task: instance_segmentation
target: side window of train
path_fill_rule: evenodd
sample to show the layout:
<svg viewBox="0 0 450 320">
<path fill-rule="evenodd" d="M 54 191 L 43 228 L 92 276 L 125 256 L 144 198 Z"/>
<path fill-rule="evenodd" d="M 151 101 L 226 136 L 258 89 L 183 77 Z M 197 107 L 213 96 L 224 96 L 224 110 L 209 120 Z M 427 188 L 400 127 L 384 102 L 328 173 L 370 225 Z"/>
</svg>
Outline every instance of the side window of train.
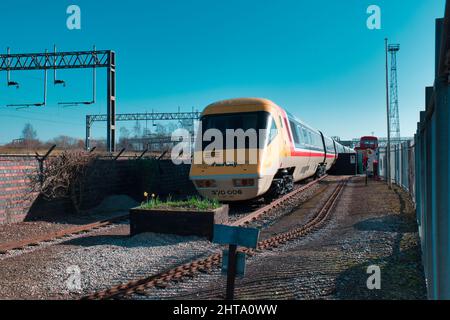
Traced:
<svg viewBox="0 0 450 320">
<path fill-rule="evenodd" d="M 325 151 L 322 149 L 324 149 L 323 145 L 322 138 L 319 134 L 316 134 L 316 144 L 319 149 L 320 147 L 320 150 Z"/>
<path fill-rule="evenodd" d="M 309 139 L 308 137 L 308 133 L 306 128 L 302 127 L 299 126 L 299 130 L 301 127 L 301 130 L 303 138 L 304 145 L 310 145 Z"/>
<path fill-rule="evenodd" d="M 335 152 L 334 145 L 331 139 L 330 141 L 329 139 L 328 144 L 328 150 L 329 152 L 334 154 Z"/>
<path fill-rule="evenodd" d="M 269 135 L 268 144 L 269 144 L 274 140 L 278 133 L 278 132 L 275 121 L 273 118 L 271 122 L 272 123 L 271 126 L 269 133 Z"/>
<path fill-rule="evenodd" d="M 289 123 L 290 123 L 291 131 L 293 136 L 294 142 L 294 143 L 297 147 L 300 143 L 299 135 L 298 134 L 295 123 L 290 120 Z"/>
<path fill-rule="evenodd" d="M 299 137 L 300 142 L 299 143 L 299 147 L 301 147 L 305 145 L 306 141 L 304 140 L 303 133 L 300 126 L 296 125 L 298 126 L 296 126 L 297 134 Z"/>
<path fill-rule="evenodd" d="M 310 145 L 314 145 L 313 137 L 310 131 L 308 131 L 308 138 L 310 139 L 308 139 L 310 143 Z"/>
<path fill-rule="evenodd" d="M 314 147 L 317 147 L 315 148 L 319 147 L 318 141 L 318 137 L 316 133 L 313 133 L 313 141 Z"/>
</svg>

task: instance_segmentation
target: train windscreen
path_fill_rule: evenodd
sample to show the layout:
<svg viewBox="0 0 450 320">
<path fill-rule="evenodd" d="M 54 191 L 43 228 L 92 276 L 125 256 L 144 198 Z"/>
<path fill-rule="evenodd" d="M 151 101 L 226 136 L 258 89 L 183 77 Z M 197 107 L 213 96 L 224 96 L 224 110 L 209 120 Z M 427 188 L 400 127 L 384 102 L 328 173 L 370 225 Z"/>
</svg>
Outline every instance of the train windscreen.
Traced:
<svg viewBox="0 0 450 320">
<path fill-rule="evenodd" d="M 378 141 L 375 139 L 362 139 L 360 145 L 364 148 L 376 148 L 378 145 Z"/>
<path fill-rule="evenodd" d="M 249 129 L 254 129 L 256 133 L 256 140 L 257 146 L 261 147 L 264 145 L 264 141 L 260 141 L 259 129 L 267 129 L 271 115 L 267 112 L 261 111 L 259 112 L 236 113 L 232 114 L 222 114 L 206 115 L 201 118 L 202 134 L 203 138 L 202 145 L 202 150 L 203 150 L 214 141 L 214 135 L 211 141 L 204 141 L 205 133 L 210 129 L 217 129 L 222 135 L 224 147 L 226 145 L 227 133 L 226 129 L 236 130 L 240 129 L 247 133 Z M 249 148 L 250 139 L 246 136 L 245 141 L 245 148 Z M 238 138 L 234 137 L 234 143 L 235 149 L 238 144 Z"/>
</svg>

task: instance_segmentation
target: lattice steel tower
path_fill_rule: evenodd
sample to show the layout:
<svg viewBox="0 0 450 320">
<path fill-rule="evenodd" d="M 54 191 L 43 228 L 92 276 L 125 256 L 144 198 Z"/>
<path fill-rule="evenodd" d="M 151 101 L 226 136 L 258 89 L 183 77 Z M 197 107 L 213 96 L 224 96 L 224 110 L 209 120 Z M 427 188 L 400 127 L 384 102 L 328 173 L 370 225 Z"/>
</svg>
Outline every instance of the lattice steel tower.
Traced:
<svg viewBox="0 0 450 320">
<path fill-rule="evenodd" d="M 398 96 L 397 70 L 397 53 L 400 49 L 400 44 L 393 44 L 388 46 L 388 50 L 391 56 L 391 62 L 390 85 L 390 106 L 389 117 L 391 134 L 394 144 L 399 143 L 400 141 L 400 121 L 399 117 Z"/>
</svg>

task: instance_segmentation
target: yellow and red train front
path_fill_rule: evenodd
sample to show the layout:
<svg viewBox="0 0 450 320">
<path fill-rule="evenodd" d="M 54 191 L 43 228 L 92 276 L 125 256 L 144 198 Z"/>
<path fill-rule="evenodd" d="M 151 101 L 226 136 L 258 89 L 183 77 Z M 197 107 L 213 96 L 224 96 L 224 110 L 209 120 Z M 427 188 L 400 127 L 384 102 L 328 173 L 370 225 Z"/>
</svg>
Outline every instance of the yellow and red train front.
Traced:
<svg viewBox="0 0 450 320">
<path fill-rule="evenodd" d="M 234 99 L 220 102 L 208 106 L 202 114 L 200 125 L 197 135 L 194 157 L 194 161 L 191 167 L 190 178 L 201 195 L 208 198 L 214 198 L 224 201 L 236 201 L 252 199 L 264 194 L 270 187 L 274 174 L 266 168 L 273 165 L 275 173 L 279 166 L 279 162 L 275 160 L 280 157 L 281 138 L 276 130 L 269 130 L 277 127 L 276 121 L 273 116 L 275 109 L 271 104 L 259 99 Z M 215 129 L 217 133 L 221 133 L 223 138 L 221 143 L 207 136 L 209 129 Z M 235 131 L 235 137 L 228 134 L 227 130 Z M 226 147 L 231 138 L 233 142 L 233 147 Z M 256 140 L 249 137 L 256 132 Z"/>
<path fill-rule="evenodd" d="M 194 153 L 194 161 L 191 167 L 190 178 L 201 195 L 208 198 L 215 198 L 221 201 L 238 201 L 252 199 L 265 194 L 270 188 L 274 178 L 280 170 L 289 170 L 294 182 L 313 176 L 321 164 L 326 165 L 328 170 L 336 156 L 330 152 L 326 155 L 320 133 L 297 120 L 293 120 L 284 110 L 269 100 L 256 98 L 241 98 L 222 101 L 209 105 L 202 114 L 201 121 L 201 126 L 197 134 L 196 145 Z M 251 129 L 258 131 L 257 146 L 250 145 L 250 139 L 244 138 L 245 145 L 234 143 L 234 148 L 226 147 L 227 130 L 242 130 L 241 134 Z M 222 145 L 207 135 L 208 129 L 215 129 L 220 132 L 224 138 Z M 297 144 L 296 139 L 303 141 Z"/>
</svg>

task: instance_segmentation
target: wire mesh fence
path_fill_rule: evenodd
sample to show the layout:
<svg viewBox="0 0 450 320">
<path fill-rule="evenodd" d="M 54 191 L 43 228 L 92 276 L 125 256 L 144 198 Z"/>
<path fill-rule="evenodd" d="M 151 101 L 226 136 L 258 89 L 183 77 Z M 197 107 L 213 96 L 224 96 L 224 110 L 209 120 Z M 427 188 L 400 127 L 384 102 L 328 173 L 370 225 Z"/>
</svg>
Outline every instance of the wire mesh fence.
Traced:
<svg viewBox="0 0 450 320">
<path fill-rule="evenodd" d="M 417 125 L 417 130 L 413 140 L 392 146 L 390 152 L 390 177 L 391 181 L 409 192 L 416 206 L 416 212 L 422 251 L 422 256 L 429 299 L 450 299 L 450 199 L 449 195 L 450 169 L 450 72 L 450 65 L 448 58 L 450 51 L 450 1 L 446 6 L 446 13 L 445 18 L 436 20 L 436 73 L 434 86 L 426 88 L 425 93 L 426 97 L 425 110 L 420 113 L 420 121 Z M 381 148 L 379 162 L 380 176 L 386 178 L 387 174 L 387 165 L 386 148 Z"/>
</svg>

